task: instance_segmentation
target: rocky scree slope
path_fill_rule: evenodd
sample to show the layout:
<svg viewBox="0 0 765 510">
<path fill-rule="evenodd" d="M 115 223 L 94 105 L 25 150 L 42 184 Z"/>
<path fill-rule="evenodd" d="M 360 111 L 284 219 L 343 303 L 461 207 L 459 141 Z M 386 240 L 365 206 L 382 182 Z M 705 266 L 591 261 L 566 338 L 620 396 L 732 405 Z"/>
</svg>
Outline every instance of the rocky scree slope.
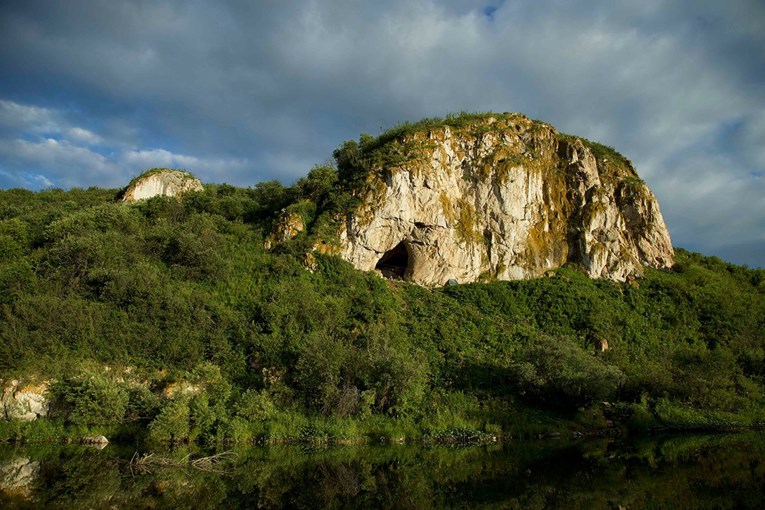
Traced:
<svg viewBox="0 0 765 510">
<path fill-rule="evenodd" d="M 631 163 L 613 149 L 580 138 L 559 133 L 551 126 L 519 114 L 489 115 L 471 118 L 470 122 L 429 124 L 423 129 L 410 129 L 398 137 L 362 142 L 360 148 L 366 174 L 354 190 L 357 205 L 335 217 L 341 221 L 337 239 L 316 241 L 317 250 L 337 254 L 361 270 L 379 270 L 384 276 L 403 279 L 425 286 L 441 286 L 453 279 L 460 283 L 488 280 L 526 279 L 538 277 L 569 262 L 578 265 L 591 277 L 622 281 L 642 275 L 643 267 L 668 268 L 674 263 L 671 241 L 654 195 L 637 174 Z M 303 231 L 304 225 L 295 225 L 295 213 L 279 222 L 273 237 L 283 240 Z M 279 232 L 279 225 L 289 225 L 290 232 Z"/>
</svg>

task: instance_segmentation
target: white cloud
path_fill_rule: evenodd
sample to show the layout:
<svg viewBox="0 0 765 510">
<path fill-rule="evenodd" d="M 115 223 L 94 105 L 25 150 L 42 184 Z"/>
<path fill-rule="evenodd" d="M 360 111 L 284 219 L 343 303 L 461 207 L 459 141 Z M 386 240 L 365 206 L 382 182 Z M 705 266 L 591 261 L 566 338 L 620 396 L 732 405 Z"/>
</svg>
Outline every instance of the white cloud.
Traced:
<svg viewBox="0 0 765 510">
<path fill-rule="evenodd" d="M 248 160 L 239 158 L 218 158 L 210 157 L 206 158 L 174 153 L 164 149 L 148 149 L 140 150 L 127 150 L 119 155 L 120 164 L 126 167 L 138 169 L 136 175 L 147 168 L 160 167 L 181 168 L 192 172 L 204 180 L 216 178 L 216 182 L 223 182 L 230 175 L 235 175 L 245 169 L 249 168 L 251 164 Z"/>
<path fill-rule="evenodd" d="M 724 240 L 742 241 L 765 238 L 762 173 L 765 169 L 765 30 L 765 7 L 760 0 L 611 2 L 604 0 L 501 1 L 490 19 L 481 12 L 485 5 L 467 1 L 395 0 L 388 2 L 280 2 L 150 3 L 77 1 L 59 5 L 30 0 L 7 8 L 0 20 L 0 78 L 11 84 L 16 72 L 35 77 L 57 75 L 57 95 L 72 94 L 66 108 L 50 103 L 0 101 L 0 138 L 16 152 L 0 162 L 7 174 L 10 161 L 40 162 L 53 182 L 114 185 L 119 176 L 153 166 L 182 166 L 212 180 L 246 184 L 279 176 L 288 183 L 328 157 L 342 140 L 405 121 L 463 110 L 521 111 L 564 130 L 612 145 L 630 158 L 658 195 L 676 243 L 712 249 Z M 41 154 L 24 153 L 22 139 Z M 19 88 L 13 97 L 25 97 Z"/>
<path fill-rule="evenodd" d="M 104 143 L 104 141 L 100 136 L 89 130 L 75 126 L 73 127 L 66 128 L 63 132 L 66 138 L 75 142 L 80 142 L 89 145 L 98 145 Z"/>
<path fill-rule="evenodd" d="M 15 140 L 0 140 L 0 158 L 7 162 L 7 166 L 15 169 L 17 174 L 24 175 L 38 171 L 45 176 L 45 186 L 53 184 L 59 187 L 69 187 L 98 182 L 106 186 L 113 186 L 117 184 L 119 172 L 119 166 L 102 155 L 85 148 L 50 138 L 34 142 L 19 139 Z"/>
<path fill-rule="evenodd" d="M 192 172 L 204 181 L 216 177 L 215 182 L 226 181 L 229 176 L 246 171 L 251 165 L 247 159 L 199 157 L 176 153 L 163 149 L 127 149 L 105 155 L 95 152 L 92 148 L 74 145 L 69 142 L 49 138 L 40 141 L 14 140 L 0 140 L 0 161 L 6 161 L 5 168 L 0 172 L 13 185 L 35 188 L 55 186 L 64 187 L 99 185 L 110 187 L 120 187 L 126 185 L 130 178 L 149 168 L 159 167 L 182 168 Z M 45 173 L 34 173 L 38 169 L 44 169 Z"/>
<path fill-rule="evenodd" d="M 9 101 L 0 99 L 0 127 L 18 134 L 41 136 L 56 136 L 67 142 L 71 142 L 76 144 L 83 143 L 87 145 L 98 145 L 105 142 L 101 137 L 92 131 L 72 124 L 66 117 L 66 113 L 58 109 L 48 108 Z"/>
<path fill-rule="evenodd" d="M 16 129 L 34 133 L 46 133 L 61 132 L 60 124 L 61 120 L 57 112 L 47 108 L 22 104 L 11 101 L 0 99 L 0 127 Z"/>
</svg>

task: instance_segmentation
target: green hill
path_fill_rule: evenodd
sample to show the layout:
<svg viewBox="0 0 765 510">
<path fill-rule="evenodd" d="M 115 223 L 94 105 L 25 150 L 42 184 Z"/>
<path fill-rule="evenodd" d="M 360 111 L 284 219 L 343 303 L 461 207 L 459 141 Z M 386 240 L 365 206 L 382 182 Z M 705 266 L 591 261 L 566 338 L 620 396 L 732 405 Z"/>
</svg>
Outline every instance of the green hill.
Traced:
<svg viewBox="0 0 765 510">
<path fill-rule="evenodd" d="M 50 417 L 31 424 L 0 422 L 0 439 L 51 440 L 83 433 L 144 434 L 158 440 L 292 440 L 343 441 L 364 438 L 456 440 L 577 430 L 593 432 L 613 425 L 637 429 L 721 429 L 760 426 L 765 422 L 765 273 L 677 249 L 675 266 L 669 271 L 646 269 L 644 278 L 628 283 L 589 279 L 575 268 L 563 267 L 552 276 L 534 280 L 460 285 L 431 290 L 361 272 L 338 258 L 316 254 L 313 272 L 304 267 L 312 241 L 305 232 L 269 251 L 263 245 L 280 210 L 295 203 L 316 217 L 352 198 L 333 168 L 323 165 L 289 188 L 271 181 L 246 189 L 210 184 L 179 199 L 159 197 L 129 205 L 116 202 L 118 190 L 88 189 L 0 192 L 0 380 L 48 381 L 52 403 Z"/>
</svg>

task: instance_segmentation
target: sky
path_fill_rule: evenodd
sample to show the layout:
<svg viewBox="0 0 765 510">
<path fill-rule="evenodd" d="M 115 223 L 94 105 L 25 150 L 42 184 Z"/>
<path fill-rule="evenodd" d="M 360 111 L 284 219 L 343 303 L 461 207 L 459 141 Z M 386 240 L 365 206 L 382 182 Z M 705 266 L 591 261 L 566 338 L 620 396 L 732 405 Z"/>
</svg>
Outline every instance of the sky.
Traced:
<svg viewBox="0 0 765 510">
<path fill-rule="evenodd" d="M 180 0 L 69 0 L 65 2 L 0 0 L 0 188 L 122 187 L 142 171 L 154 167 L 185 168 L 204 181 L 249 186 L 273 178 L 289 184 L 331 158 L 332 150 L 365 132 L 374 135 L 401 122 L 461 112 L 520 112 L 553 125 L 559 130 L 611 145 L 628 157 L 657 196 L 674 245 L 752 267 L 765 267 L 765 3 L 761 0 L 463 0 L 322 1 Z"/>
</svg>

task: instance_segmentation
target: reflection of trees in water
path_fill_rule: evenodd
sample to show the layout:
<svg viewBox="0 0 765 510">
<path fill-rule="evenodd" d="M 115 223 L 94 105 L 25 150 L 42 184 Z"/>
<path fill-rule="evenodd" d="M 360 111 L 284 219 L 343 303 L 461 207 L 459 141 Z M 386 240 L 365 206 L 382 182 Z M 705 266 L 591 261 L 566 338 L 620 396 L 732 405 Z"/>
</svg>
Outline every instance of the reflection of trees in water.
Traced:
<svg viewBox="0 0 765 510">
<path fill-rule="evenodd" d="M 306 452 L 294 447 L 253 448 L 242 449 L 226 475 L 168 467 L 132 477 L 123 458 L 120 462 L 111 446 L 102 452 L 72 448 L 24 454 L 40 465 L 37 481 L 31 485 L 35 501 L 43 506 L 65 508 L 136 507 L 235 508 L 239 507 L 288 508 L 431 508 L 454 507 L 489 508 L 590 508 L 627 507 L 760 508 L 765 494 L 762 482 L 765 477 L 765 439 L 755 436 L 688 436 L 679 438 L 616 443 L 602 440 L 563 445 L 557 442 L 523 443 L 476 447 L 416 447 L 410 446 L 335 448 Z M 0 508 L 24 507 L 19 496 L 0 489 Z M 15 459 L 0 452 L 0 464 Z M 190 452 L 179 450 L 165 455 L 185 456 Z"/>
</svg>

